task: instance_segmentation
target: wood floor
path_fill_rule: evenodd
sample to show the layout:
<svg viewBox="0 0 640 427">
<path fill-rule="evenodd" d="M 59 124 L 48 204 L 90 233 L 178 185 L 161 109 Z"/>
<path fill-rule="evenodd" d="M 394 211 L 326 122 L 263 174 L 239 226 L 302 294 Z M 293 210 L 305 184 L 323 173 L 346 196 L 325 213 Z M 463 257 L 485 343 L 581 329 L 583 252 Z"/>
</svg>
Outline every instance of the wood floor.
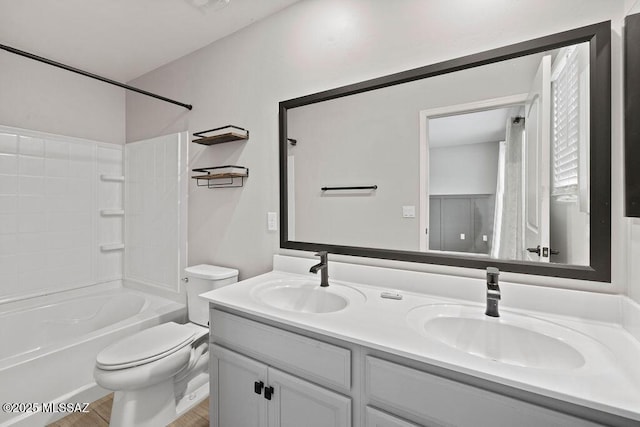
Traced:
<svg viewBox="0 0 640 427">
<path fill-rule="evenodd" d="M 89 407 L 89 412 L 85 413 L 74 413 L 67 416 L 54 423 L 50 424 L 49 427 L 84 427 L 88 426 L 103 427 L 107 427 L 109 423 L 113 398 L 113 394 L 110 394 L 101 399 L 91 403 Z M 208 410 L 209 400 L 208 398 L 169 425 L 171 427 L 209 427 L 209 417 Z"/>
</svg>

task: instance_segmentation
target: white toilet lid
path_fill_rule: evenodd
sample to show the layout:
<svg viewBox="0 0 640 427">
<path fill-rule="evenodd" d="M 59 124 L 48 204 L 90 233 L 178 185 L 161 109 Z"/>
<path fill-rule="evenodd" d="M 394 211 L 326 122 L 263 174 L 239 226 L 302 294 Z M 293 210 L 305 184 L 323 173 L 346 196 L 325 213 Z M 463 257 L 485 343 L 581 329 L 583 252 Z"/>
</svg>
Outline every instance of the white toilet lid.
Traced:
<svg viewBox="0 0 640 427">
<path fill-rule="evenodd" d="M 199 265 L 191 266 L 184 269 L 186 275 L 191 277 L 200 278 L 208 280 L 221 280 L 233 277 L 237 277 L 239 272 L 235 269 L 205 264 L 201 264 Z"/>
<path fill-rule="evenodd" d="M 123 369 L 152 362 L 175 352 L 189 344 L 194 340 L 195 334 L 193 329 L 173 322 L 169 322 L 136 333 L 108 346 L 98 354 L 96 361 L 99 368 L 107 370 Z"/>
</svg>

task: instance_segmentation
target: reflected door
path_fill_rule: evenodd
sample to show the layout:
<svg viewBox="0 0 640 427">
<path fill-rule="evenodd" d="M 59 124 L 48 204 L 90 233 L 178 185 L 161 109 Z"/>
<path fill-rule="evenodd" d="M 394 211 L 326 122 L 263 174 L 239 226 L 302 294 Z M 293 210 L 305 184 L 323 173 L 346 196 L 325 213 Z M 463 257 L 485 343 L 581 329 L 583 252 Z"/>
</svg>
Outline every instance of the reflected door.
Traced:
<svg viewBox="0 0 640 427">
<path fill-rule="evenodd" d="M 551 56 L 547 55 L 542 58 L 528 95 L 525 114 L 524 185 L 524 239 L 523 258 L 530 261 L 549 262 L 548 250 L 549 246 L 550 210 L 550 128 L 551 106 Z"/>
</svg>

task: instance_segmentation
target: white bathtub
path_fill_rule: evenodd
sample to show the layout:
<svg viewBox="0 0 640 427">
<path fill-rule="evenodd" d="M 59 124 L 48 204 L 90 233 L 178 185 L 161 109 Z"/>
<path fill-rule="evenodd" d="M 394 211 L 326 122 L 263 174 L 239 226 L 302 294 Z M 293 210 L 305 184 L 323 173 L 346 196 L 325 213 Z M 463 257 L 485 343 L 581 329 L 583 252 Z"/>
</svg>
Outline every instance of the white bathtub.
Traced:
<svg viewBox="0 0 640 427">
<path fill-rule="evenodd" d="M 0 403 L 91 402 L 109 392 L 96 385 L 93 379 L 93 371 L 97 353 L 113 341 L 143 329 L 172 320 L 180 322 L 185 321 L 186 307 L 170 300 L 121 287 L 117 284 L 103 285 L 0 305 Z M 24 414 L 0 412 L 0 426 L 12 425 L 41 426 L 60 418 L 66 414 L 44 413 L 40 412 Z"/>
</svg>

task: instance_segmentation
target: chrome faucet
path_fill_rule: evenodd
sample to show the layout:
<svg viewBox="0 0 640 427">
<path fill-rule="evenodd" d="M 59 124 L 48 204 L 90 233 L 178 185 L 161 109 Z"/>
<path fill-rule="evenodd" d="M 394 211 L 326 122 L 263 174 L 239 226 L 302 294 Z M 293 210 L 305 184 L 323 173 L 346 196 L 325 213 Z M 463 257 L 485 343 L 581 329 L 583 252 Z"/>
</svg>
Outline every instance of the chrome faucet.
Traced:
<svg viewBox="0 0 640 427">
<path fill-rule="evenodd" d="M 328 278 L 328 251 L 321 251 L 315 254 L 316 256 L 320 256 L 320 263 L 317 264 L 311 267 L 309 271 L 315 274 L 319 271 L 321 272 L 321 280 L 320 287 L 329 287 Z"/>
<path fill-rule="evenodd" d="M 498 282 L 499 270 L 494 267 L 487 267 L 486 271 L 487 291 L 487 295 L 486 308 L 485 315 L 493 317 L 499 317 L 498 305 L 501 298 L 501 294 Z"/>
</svg>

